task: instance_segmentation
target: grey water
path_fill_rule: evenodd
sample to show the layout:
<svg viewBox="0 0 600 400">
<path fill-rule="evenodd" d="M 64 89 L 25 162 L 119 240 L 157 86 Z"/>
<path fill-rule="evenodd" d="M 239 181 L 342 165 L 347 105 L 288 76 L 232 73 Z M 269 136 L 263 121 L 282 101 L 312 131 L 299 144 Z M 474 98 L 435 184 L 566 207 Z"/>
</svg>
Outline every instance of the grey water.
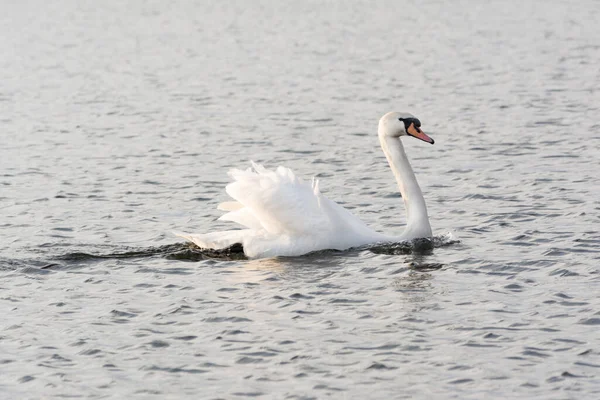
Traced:
<svg viewBox="0 0 600 400">
<path fill-rule="evenodd" d="M 0 20 L 0 398 L 173 399 L 334 399 L 491 398 L 600 399 L 600 3 L 596 1 L 290 1 L 38 1 L 2 1 Z M 383 233 L 400 234 L 405 221 L 404 206 L 377 140 L 377 118 L 391 110 L 414 113 L 436 145 L 408 139 L 403 141 L 427 202 L 434 234 L 445 244 L 423 251 L 389 247 L 312 254 L 304 257 L 251 260 L 207 255 L 173 237 L 171 231 L 206 232 L 234 227 L 218 220 L 217 203 L 226 200 L 227 169 L 249 167 L 249 159 L 273 167 L 284 164 L 305 179 L 319 177 L 322 191 Z"/>
</svg>

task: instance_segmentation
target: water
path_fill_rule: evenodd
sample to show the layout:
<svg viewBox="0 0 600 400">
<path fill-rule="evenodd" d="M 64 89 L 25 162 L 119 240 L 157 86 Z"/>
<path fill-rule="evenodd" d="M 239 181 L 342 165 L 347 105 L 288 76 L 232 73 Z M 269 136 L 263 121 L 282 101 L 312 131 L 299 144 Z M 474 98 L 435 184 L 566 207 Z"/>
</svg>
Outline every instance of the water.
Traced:
<svg viewBox="0 0 600 400">
<path fill-rule="evenodd" d="M 0 398 L 290 398 L 474 398 L 597 399 L 600 395 L 600 211 L 600 124 L 598 120 L 600 100 L 600 5 L 596 1 L 454 2 L 241 2 L 5 2 L 0 18 L 0 228 Z M 320 177 L 322 191 L 384 233 L 401 233 L 405 215 L 391 174 L 376 140 L 377 118 L 389 110 L 413 112 L 436 142 L 434 146 L 407 139 L 406 147 L 427 201 L 435 234 L 451 234 L 461 242 L 425 251 L 385 248 L 320 253 L 300 258 L 246 261 L 205 257 L 170 234 L 173 230 L 203 232 L 232 227 L 217 220 L 229 168 L 246 166 L 249 159 L 271 166 L 286 165 L 305 178 Z"/>
</svg>

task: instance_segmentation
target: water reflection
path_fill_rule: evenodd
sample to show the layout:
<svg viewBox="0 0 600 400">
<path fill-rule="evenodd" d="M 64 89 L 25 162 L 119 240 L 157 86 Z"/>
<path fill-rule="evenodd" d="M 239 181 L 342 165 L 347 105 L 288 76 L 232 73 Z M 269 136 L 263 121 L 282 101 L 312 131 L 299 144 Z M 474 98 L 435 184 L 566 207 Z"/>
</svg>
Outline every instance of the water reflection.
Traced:
<svg viewBox="0 0 600 400">
<path fill-rule="evenodd" d="M 416 252 L 407 258 L 410 269 L 421 272 L 437 270 L 443 268 L 444 264 L 441 263 L 431 262 L 430 259 L 433 252 L 429 251 L 426 253 L 422 253 Z"/>
<path fill-rule="evenodd" d="M 405 262 L 407 266 L 407 272 L 396 277 L 392 283 L 392 287 L 397 291 L 405 294 L 406 300 L 412 303 L 416 303 L 420 304 L 419 309 L 426 308 L 431 308 L 430 302 L 432 298 L 433 279 L 435 271 L 443 268 L 443 264 L 430 261 L 431 257 L 429 254 L 418 253 L 414 253 L 406 257 Z"/>
<path fill-rule="evenodd" d="M 309 282 L 316 282 L 330 278 L 344 270 L 348 265 L 349 259 L 356 256 L 356 254 L 333 251 L 324 251 L 320 252 L 312 253 L 302 257 L 279 257 L 274 259 L 250 261 L 250 265 L 259 264 L 261 269 L 269 268 L 277 271 L 278 275 L 283 279 L 290 280 L 301 280 Z"/>
</svg>

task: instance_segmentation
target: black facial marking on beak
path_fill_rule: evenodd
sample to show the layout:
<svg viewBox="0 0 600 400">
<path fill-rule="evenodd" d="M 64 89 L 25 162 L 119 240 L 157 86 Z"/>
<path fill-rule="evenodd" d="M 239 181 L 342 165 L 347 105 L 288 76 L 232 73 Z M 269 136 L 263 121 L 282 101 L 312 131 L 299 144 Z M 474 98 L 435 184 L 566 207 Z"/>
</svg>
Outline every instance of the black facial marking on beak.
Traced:
<svg viewBox="0 0 600 400">
<path fill-rule="evenodd" d="M 408 129 L 412 123 L 413 124 L 414 124 L 415 129 L 419 132 L 421 132 L 420 128 L 421 124 L 421 123 L 417 118 L 411 117 L 409 118 L 399 118 L 399 120 L 403 122 L 405 126 L 405 130 L 406 130 L 408 134 Z"/>
</svg>

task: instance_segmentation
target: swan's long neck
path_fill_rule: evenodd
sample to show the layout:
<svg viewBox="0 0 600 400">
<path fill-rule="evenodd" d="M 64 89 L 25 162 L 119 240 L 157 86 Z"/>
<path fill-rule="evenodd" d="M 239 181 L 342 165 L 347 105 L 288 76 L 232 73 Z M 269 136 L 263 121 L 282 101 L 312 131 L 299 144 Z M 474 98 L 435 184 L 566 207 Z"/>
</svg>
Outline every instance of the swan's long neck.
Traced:
<svg viewBox="0 0 600 400">
<path fill-rule="evenodd" d="M 404 202 L 407 214 L 407 226 L 401 238 L 406 240 L 432 236 L 432 231 L 430 225 L 425 201 L 411 166 L 406 155 L 402 144 L 400 138 L 387 136 L 380 131 L 379 136 L 381 146 L 396 179 Z"/>
</svg>

